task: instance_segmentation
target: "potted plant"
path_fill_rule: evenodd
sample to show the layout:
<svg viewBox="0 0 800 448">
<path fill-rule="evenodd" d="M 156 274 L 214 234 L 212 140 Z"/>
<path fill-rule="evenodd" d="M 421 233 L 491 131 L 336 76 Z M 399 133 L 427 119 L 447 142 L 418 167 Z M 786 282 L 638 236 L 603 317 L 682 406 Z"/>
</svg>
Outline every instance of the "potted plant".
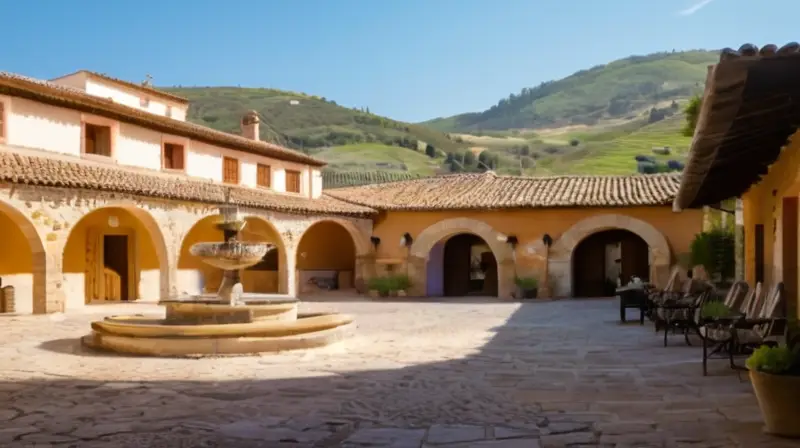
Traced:
<svg viewBox="0 0 800 448">
<path fill-rule="evenodd" d="M 372 297 L 394 297 L 396 296 L 405 297 L 411 284 L 410 279 L 405 275 L 388 275 L 386 276 L 373 277 L 368 282 L 369 295 Z"/>
<path fill-rule="evenodd" d="M 368 280 L 368 288 L 370 297 L 385 297 L 389 295 L 390 288 L 389 285 L 388 278 L 383 276 L 373 277 Z"/>
<path fill-rule="evenodd" d="M 392 286 L 396 292 L 397 297 L 407 297 L 407 292 L 411 285 L 410 278 L 406 275 L 395 275 L 392 280 L 393 285 Z"/>
<path fill-rule="evenodd" d="M 790 340 L 788 344 L 774 347 L 763 346 L 754 351 L 746 362 L 751 380 L 765 424 L 765 432 L 778 436 L 800 438 L 800 371 L 800 346 L 796 337 Z"/>
<path fill-rule="evenodd" d="M 537 297 L 538 293 L 538 279 L 534 277 L 518 277 L 515 279 L 515 283 L 520 292 L 521 298 L 528 299 L 533 299 Z"/>
</svg>

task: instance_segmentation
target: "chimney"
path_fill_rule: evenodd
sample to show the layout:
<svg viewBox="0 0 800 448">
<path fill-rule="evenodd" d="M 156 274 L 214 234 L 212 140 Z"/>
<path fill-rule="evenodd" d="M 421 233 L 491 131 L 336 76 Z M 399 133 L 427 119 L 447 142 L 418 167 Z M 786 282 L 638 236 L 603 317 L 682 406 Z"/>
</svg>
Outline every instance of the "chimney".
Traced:
<svg viewBox="0 0 800 448">
<path fill-rule="evenodd" d="M 256 141 L 260 140 L 259 127 L 260 119 L 256 111 L 252 110 L 244 115 L 241 121 L 241 126 L 242 136 L 246 138 L 256 140 Z"/>
</svg>

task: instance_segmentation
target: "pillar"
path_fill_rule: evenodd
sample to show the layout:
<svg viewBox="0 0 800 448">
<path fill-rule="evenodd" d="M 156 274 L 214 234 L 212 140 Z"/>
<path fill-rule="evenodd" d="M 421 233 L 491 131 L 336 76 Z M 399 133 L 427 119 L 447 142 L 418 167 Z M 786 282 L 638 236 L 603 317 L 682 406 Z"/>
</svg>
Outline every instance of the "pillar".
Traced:
<svg viewBox="0 0 800 448">
<path fill-rule="evenodd" d="M 498 262 L 498 298 L 505 299 L 512 299 L 516 289 L 515 280 L 515 263 L 513 258 L 507 258 Z"/>
<path fill-rule="evenodd" d="M 427 258 L 409 255 L 406 262 L 407 264 L 407 270 L 411 283 L 411 287 L 409 293 L 410 296 L 419 297 L 423 297 L 426 295 L 427 277 Z"/>
<path fill-rule="evenodd" d="M 43 260 L 34 260 L 34 274 L 38 274 L 43 273 L 43 276 L 36 275 L 35 278 L 39 281 L 43 283 L 41 293 L 35 294 L 33 306 L 33 314 L 65 312 L 66 296 L 63 289 L 63 255 L 65 242 L 60 239 L 52 241 L 47 241 L 44 247 L 45 249 Z M 36 284 L 34 290 L 38 289 Z"/>
</svg>

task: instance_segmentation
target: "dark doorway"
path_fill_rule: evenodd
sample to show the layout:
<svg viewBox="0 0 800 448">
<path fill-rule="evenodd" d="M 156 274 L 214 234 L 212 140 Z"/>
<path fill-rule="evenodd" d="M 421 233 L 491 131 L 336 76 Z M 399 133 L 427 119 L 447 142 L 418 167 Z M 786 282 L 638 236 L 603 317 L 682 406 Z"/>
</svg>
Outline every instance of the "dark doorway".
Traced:
<svg viewBox="0 0 800 448">
<path fill-rule="evenodd" d="M 128 235 L 104 235 L 103 250 L 103 257 L 104 267 L 111 270 L 119 276 L 119 283 L 118 292 L 115 287 L 111 287 L 107 284 L 105 288 L 106 300 L 121 300 L 126 301 L 130 299 L 129 296 Z"/>
<path fill-rule="evenodd" d="M 575 297 L 604 297 L 614 295 L 618 277 L 623 285 L 628 283 L 632 277 L 640 277 L 644 282 L 648 280 L 650 270 L 649 263 L 649 246 L 641 237 L 627 230 L 609 230 L 596 233 L 581 241 L 575 249 L 573 255 L 573 289 Z"/>
<path fill-rule="evenodd" d="M 498 286 L 497 263 L 493 254 L 483 239 L 475 235 L 469 234 L 462 234 L 451 237 L 445 244 L 443 267 L 443 291 L 445 296 L 466 296 L 470 295 L 491 296 L 497 296 Z"/>
</svg>

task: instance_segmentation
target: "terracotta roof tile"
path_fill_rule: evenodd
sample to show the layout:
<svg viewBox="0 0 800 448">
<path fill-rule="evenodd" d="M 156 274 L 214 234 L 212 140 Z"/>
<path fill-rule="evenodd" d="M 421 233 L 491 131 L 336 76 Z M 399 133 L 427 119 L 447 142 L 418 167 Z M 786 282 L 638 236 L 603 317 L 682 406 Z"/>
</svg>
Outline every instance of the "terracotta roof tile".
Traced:
<svg viewBox="0 0 800 448">
<path fill-rule="evenodd" d="M 742 194 L 766 174 L 770 165 L 777 161 L 789 138 L 800 129 L 800 44 L 793 42 L 779 47 L 771 43 L 760 47 L 750 44 L 742 45 L 738 50 L 722 49 L 719 63 L 709 70 L 704 94 L 692 143 L 683 172 L 682 183 L 674 204 L 676 210 L 714 204 Z"/>
<path fill-rule="evenodd" d="M 679 174 L 664 174 L 617 176 L 575 176 L 529 177 L 501 176 L 489 172 L 480 174 L 462 174 L 330 190 L 329 195 L 349 202 L 382 210 L 417 210 L 533 208 L 568 207 L 611 207 L 669 205 L 673 200 L 680 181 Z"/>
<path fill-rule="evenodd" d="M 221 185 L 213 182 L 174 174 L 168 174 L 77 159 L 73 160 L 44 156 L 27 155 L 6 151 L 0 151 L 0 182 L 55 187 L 98 190 L 158 198 L 219 204 L 225 202 L 229 192 L 231 203 L 242 206 L 301 214 L 328 214 L 352 216 L 367 216 L 375 213 L 373 209 L 352 204 L 324 195 L 318 199 L 312 199 L 251 188 Z"/>
<path fill-rule="evenodd" d="M 46 81 L 0 71 L 0 94 L 25 98 L 52 105 L 82 111 L 163 132 L 186 137 L 227 148 L 234 149 L 282 160 L 317 166 L 327 165 L 324 161 L 281 146 L 215 130 L 207 127 L 154 114 L 114 102 L 109 99 L 91 95 L 82 90 Z"/>
</svg>

